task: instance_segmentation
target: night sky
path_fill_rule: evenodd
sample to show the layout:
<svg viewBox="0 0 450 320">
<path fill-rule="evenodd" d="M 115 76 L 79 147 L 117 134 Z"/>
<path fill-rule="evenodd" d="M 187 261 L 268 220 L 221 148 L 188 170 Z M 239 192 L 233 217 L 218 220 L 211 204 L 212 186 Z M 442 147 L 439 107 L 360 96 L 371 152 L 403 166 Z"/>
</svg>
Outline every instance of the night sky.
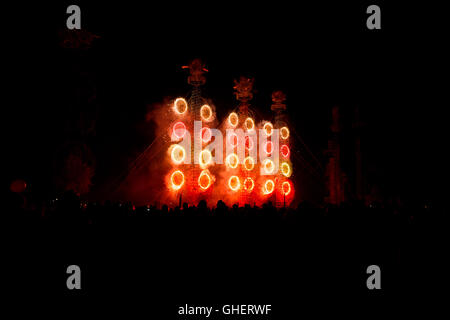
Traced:
<svg viewBox="0 0 450 320">
<path fill-rule="evenodd" d="M 270 116 L 270 96 L 273 90 L 280 89 L 286 93 L 290 120 L 311 150 L 322 160 L 329 136 L 332 105 L 340 106 L 347 131 L 351 131 L 352 111 L 358 105 L 365 126 L 362 143 L 365 173 L 389 195 L 400 195 L 408 199 L 438 200 L 446 197 L 445 186 L 448 182 L 447 121 L 443 111 L 448 107 L 445 41 L 449 34 L 442 28 L 445 21 L 436 16 L 436 8 L 424 8 L 406 4 L 395 7 L 391 4 L 377 1 L 382 11 L 382 30 L 368 31 L 365 26 L 367 4 L 295 4 L 290 1 L 262 2 L 243 8 L 239 1 L 197 5 L 187 1 L 182 5 L 171 3 L 160 6 L 154 1 L 145 6 L 128 2 L 117 3 L 63 2 L 53 5 L 17 5 L 4 10 L 7 27 L 3 50 L 6 54 L 4 71 L 3 120 L 7 147 L 3 155 L 7 160 L 6 174 L 9 181 L 21 177 L 30 184 L 34 191 L 48 198 L 52 192 L 52 165 L 56 150 L 72 134 L 67 124 L 77 113 L 77 90 L 88 78 L 96 89 L 95 135 L 90 136 L 87 142 L 95 155 L 96 169 L 93 188 L 99 188 L 124 169 L 154 138 L 154 127 L 144 119 L 149 107 L 169 96 L 186 95 L 190 89 L 181 66 L 198 57 L 204 60 L 209 71 L 203 93 L 216 103 L 219 120 L 238 104 L 233 97 L 233 80 L 242 75 L 255 77 L 255 98 L 251 105 L 263 115 Z M 61 48 L 57 32 L 65 30 L 66 6 L 77 3 L 82 9 L 82 28 L 99 36 L 88 51 Z"/>
</svg>

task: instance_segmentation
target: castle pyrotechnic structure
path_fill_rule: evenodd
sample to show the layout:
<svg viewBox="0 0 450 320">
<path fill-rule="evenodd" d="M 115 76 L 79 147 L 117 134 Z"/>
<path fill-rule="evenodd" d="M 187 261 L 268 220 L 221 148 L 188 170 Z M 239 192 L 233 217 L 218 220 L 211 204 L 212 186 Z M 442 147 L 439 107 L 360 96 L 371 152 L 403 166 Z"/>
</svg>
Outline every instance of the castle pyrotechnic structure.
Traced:
<svg viewBox="0 0 450 320">
<path fill-rule="evenodd" d="M 291 160 L 290 132 L 286 120 L 286 97 L 282 91 L 275 91 L 272 95 L 272 103 L 273 121 L 258 120 L 250 103 L 253 97 L 254 79 L 242 77 L 234 82 L 234 89 L 237 105 L 221 123 L 217 118 L 214 103 L 202 96 L 201 88 L 206 82 L 205 73 L 209 72 L 198 58 L 182 68 L 189 70 L 188 82 L 192 88 L 188 96 L 172 99 L 168 107 L 172 109 L 170 113 L 170 127 L 168 131 L 170 143 L 167 156 L 172 165 L 166 177 L 166 185 L 174 201 L 196 203 L 201 199 L 211 202 L 222 199 L 230 204 L 248 205 L 260 205 L 269 201 L 279 207 L 288 206 L 294 198 L 295 190 L 291 177 L 293 170 Z"/>
</svg>

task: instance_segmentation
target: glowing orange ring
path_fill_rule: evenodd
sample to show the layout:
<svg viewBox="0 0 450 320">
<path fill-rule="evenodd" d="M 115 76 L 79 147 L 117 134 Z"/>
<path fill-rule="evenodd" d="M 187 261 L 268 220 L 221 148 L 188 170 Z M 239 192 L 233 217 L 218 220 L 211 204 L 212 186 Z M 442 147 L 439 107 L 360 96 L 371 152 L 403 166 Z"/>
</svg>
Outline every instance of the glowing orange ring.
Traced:
<svg viewBox="0 0 450 320">
<path fill-rule="evenodd" d="M 180 164 L 185 160 L 186 154 L 185 150 L 182 146 L 178 145 L 174 145 L 171 152 L 171 157 L 172 161 L 176 164 Z M 181 156 L 176 155 L 177 149 L 180 154 L 181 152 Z"/>
<path fill-rule="evenodd" d="M 231 176 L 228 181 L 229 188 L 233 191 L 238 191 L 240 187 L 240 182 L 238 177 L 236 176 Z"/>
<path fill-rule="evenodd" d="M 291 191 L 291 186 L 289 182 L 286 181 L 282 183 L 282 191 L 284 195 L 288 195 Z M 289 187 L 287 188 L 289 189 L 285 189 L 285 186 Z"/>
<path fill-rule="evenodd" d="M 244 188 L 247 192 L 251 192 L 254 188 L 254 182 L 252 178 L 251 177 L 247 177 L 244 181 L 243 186 L 244 184 Z M 248 183 L 251 183 L 251 185 L 249 188 Z"/>
<path fill-rule="evenodd" d="M 268 122 L 266 122 L 263 127 L 264 130 L 266 135 L 269 136 L 271 136 L 273 133 L 273 127 L 272 123 Z"/>
<path fill-rule="evenodd" d="M 226 159 L 226 162 L 229 167 L 233 169 L 237 168 L 238 164 L 239 164 L 239 160 L 238 156 L 234 153 L 232 153 L 228 155 Z M 233 165 L 232 158 L 234 159 L 234 163 Z"/>
<path fill-rule="evenodd" d="M 281 171 L 284 176 L 289 177 L 290 177 L 291 173 L 291 169 L 290 165 L 286 162 L 283 162 L 281 165 Z"/>
<path fill-rule="evenodd" d="M 179 170 L 172 172 L 171 177 L 172 189 L 177 190 L 179 190 L 184 184 L 185 180 L 183 172 Z M 175 180 L 175 176 L 181 176 L 181 182 L 177 184 L 174 180 Z"/>
<path fill-rule="evenodd" d="M 248 171 L 249 171 L 253 170 L 254 166 L 254 159 L 251 157 L 249 156 L 244 159 L 244 164 L 243 164 L 245 169 Z M 249 163 L 249 167 L 248 165 Z"/>
<path fill-rule="evenodd" d="M 289 138 L 290 133 L 288 128 L 286 127 L 282 127 L 280 130 L 280 134 L 281 138 L 285 140 Z"/>
<path fill-rule="evenodd" d="M 212 183 L 212 179 L 210 175 L 207 170 L 203 170 L 200 174 L 198 179 L 198 183 L 199 187 L 203 190 L 207 190 L 211 185 Z M 202 177 L 204 177 L 205 175 L 208 179 L 208 182 L 206 186 L 202 185 Z"/>
<path fill-rule="evenodd" d="M 290 153 L 289 147 L 286 145 L 282 145 L 280 149 L 281 154 L 284 158 L 288 158 Z"/>
<path fill-rule="evenodd" d="M 199 163 L 201 167 L 205 167 L 206 166 L 212 162 L 212 156 L 211 151 L 207 150 L 209 149 L 205 149 L 201 151 L 199 155 Z M 203 157 L 203 153 L 204 154 L 208 155 L 208 161 L 204 161 Z"/>
<path fill-rule="evenodd" d="M 208 105 L 206 104 L 202 106 L 200 110 L 200 113 L 202 120 L 207 122 L 211 121 L 213 117 L 213 113 L 211 107 Z M 208 110 L 209 116 L 207 117 L 204 116 L 205 109 L 206 110 Z"/>
<path fill-rule="evenodd" d="M 245 123 L 245 128 L 246 126 L 247 131 L 251 131 L 254 130 L 255 125 L 253 119 L 249 117 L 249 118 L 246 119 L 244 123 Z M 248 123 L 251 123 L 251 126 L 248 125 Z"/>
<path fill-rule="evenodd" d="M 187 101 L 183 98 L 177 98 L 174 102 L 173 108 L 176 113 L 181 115 L 185 113 L 187 111 L 188 107 Z M 179 108 L 179 102 L 183 103 L 184 105 L 184 110 L 180 111 Z"/>
<path fill-rule="evenodd" d="M 231 125 L 229 126 L 235 127 L 237 126 L 239 122 L 239 118 L 237 114 L 234 112 L 230 113 L 230 114 L 228 118 L 228 123 Z"/>
<path fill-rule="evenodd" d="M 275 168 L 274 162 L 272 160 L 268 159 L 265 159 L 263 163 L 263 167 L 266 173 L 269 174 L 273 173 L 273 172 Z M 268 169 L 268 166 L 272 167 L 270 168 L 272 169 Z"/>
<path fill-rule="evenodd" d="M 270 194 L 274 191 L 275 185 L 273 181 L 274 180 L 269 179 L 267 180 L 266 181 L 264 185 L 263 192 L 265 195 Z"/>
</svg>

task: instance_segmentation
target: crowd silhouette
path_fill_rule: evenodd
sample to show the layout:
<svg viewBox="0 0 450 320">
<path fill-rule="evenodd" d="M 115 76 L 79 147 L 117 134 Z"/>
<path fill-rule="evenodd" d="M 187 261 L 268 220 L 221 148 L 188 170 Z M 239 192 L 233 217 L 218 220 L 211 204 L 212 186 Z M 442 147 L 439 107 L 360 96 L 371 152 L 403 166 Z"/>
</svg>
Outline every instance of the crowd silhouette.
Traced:
<svg viewBox="0 0 450 320">
<path fill-rule="evenodd" d="M 176 257 L 185 257 L 191 266 L 191 273 L 203 278 L 215 269 L 204 269 L 205 265 L 231 265 L 229 271 L 238 266 L 233 275 L 244 266 L 255 271 L 253 278 L 243 277 L 256 287 L 260 286 L 261 272 L 277 280 L 274 286 L 298 285 L 316 287 L 320 278 L 325 289 L 334 281 L 336 287 L 347 286 L 350 278 L 355 279 L 355 285 L 365 290 L 365 268 L 374 263 L 385 269 L 383 287 L 411 290 L 419 286 L 417 275 L 421 275 L 420 286 L 438 285 L 444 268 L 445 236 L 448 232 L 448 217 L 445 210 L 428 205 L 409 207 L 393 204 L 373 203 L 367 206 L 359 202 L 345 203 L 339 206 L 326 205 L 318 206 L 304 201 L 295 208 L 277 208 L 269 202 L 261 206 L 228 206 L 220 199 L 214 207 L 208 207 L 204 200 L 195 205 L 184 204 L 175 207 L 150 205 L 136 206 L 131 202 L 116 202 L 106 201 L 102 203 L 81 201 L 73 192 L 67 192 L 59 198 L 38 205 L 19 194 L 11 193 L 6 218 L 17 227 L 16 239 L 35 239 L 31 242 L 24 241 L 22 248 L 38 258 L 44 256 L 51 260 L 65 252 L 70 242 L 72 250 L 67 253 L 67 259 L 73 259 L 74 252 L 78 252 L 80 259 L 95 259 L 99 243 L 106 244 L 102 248 L 115 256 L 120 252 L 134 252 L 137 257 L 148 254 L 150 245 L 153 259 L 172 261 Z M 349 274 L 338 284 L 335 276 L 329 271 L 331 266 Z M 305 272 L 320 276 L 306 280 L 302 276 Z M 230 253 L 229 260 L 223 257 Z M 128 259 L 126 268 L 130 268 Z M 223 286 L 227 284 L 224 277 Z"/>
</svg>

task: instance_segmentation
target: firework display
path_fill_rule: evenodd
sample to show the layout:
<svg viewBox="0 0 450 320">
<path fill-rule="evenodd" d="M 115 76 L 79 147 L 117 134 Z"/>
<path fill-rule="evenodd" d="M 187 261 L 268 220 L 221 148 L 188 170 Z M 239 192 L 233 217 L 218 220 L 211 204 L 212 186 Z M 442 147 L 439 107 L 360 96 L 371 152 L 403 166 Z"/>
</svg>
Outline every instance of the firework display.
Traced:
<svg viewBox="0 0 450 320">
<path fill-rule="evenodd" d="M 212 204 L 220 198 L 229 204 L 250 205 L 260 205 L 269 201 L 280 207 L 289 205 L 293 201 L 294 187 L 291 178 L 293 170 L 290 158 L 289 128 L 284 118 L 285 95 L 278 91 L 272 94 L 274 122 L 257 119 L 250 103 L 253 97 L 253 79 L 242 77 L 235 81 L 234 89 L 238 107 L 227 115 L 222 122 L 218 122 L 213 102 L 203 97 L 199 88 L 206 82 L 204 74 L 208 71 L 200 60 L 194 60 L 190 65 L 182 68 L 189 69 L 188 83 L 193 87 L 189 96 L 173 98 L 170 103 L 172 121 L 169 130 L 170 142 L 167 157 L 171 164 L 166 181 L 173 202 L 182 201 L 193 203 L 203 199 Z"/>
</svg>

